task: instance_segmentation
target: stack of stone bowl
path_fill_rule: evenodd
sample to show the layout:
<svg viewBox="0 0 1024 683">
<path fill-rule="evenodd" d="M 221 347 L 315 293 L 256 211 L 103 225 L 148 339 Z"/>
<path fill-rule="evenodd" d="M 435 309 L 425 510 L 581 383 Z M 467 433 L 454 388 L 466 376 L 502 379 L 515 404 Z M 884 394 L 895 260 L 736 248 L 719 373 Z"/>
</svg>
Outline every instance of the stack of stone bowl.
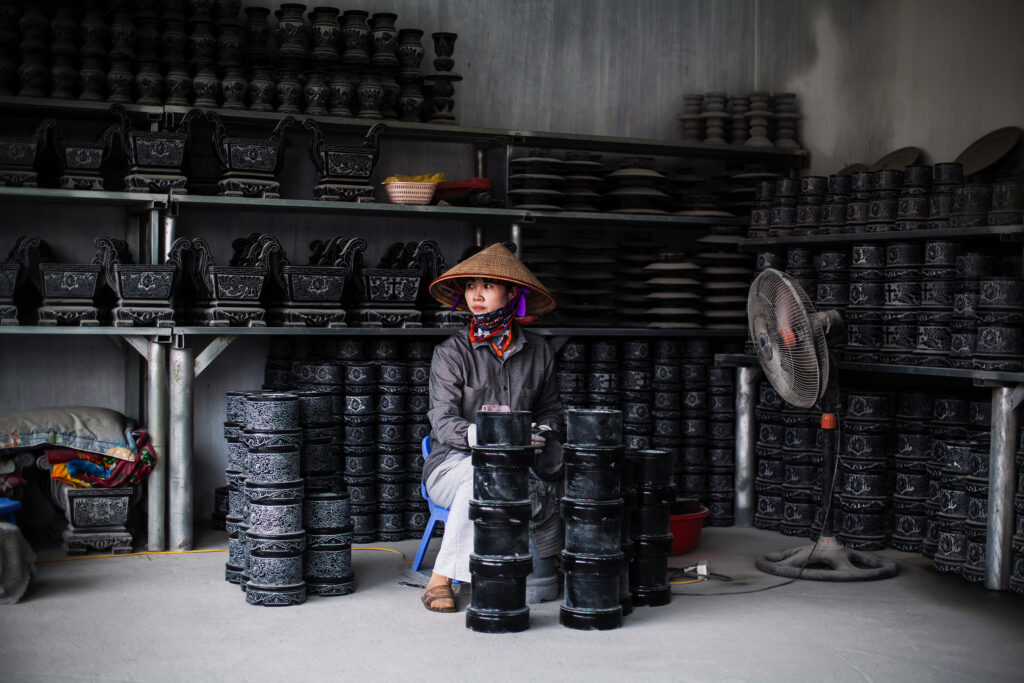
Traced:
<svg viewBox="0 0 1024 683">
<path fill-rule="evenodd" d="M 992 183 L 992 199 L 988 217 L 988 225 L 1018 225 L 1022 223 L 1022 215 L 1024 215 L 1024 174 L 1020 170 L 1006 171 Z"/>
<path fill-rule="evenodd" d="M 917 344 L 917 326 L 921 302 L 921 269 L 923 261 L 923 249 L 921 243 L 891 243 L 886 246 L 885 293 L 885 311 L 883 315 L 883 345 L 881 351 L 887 362 L 894 364 L 911 365 L 917 362 L 913 352 Z"/>
<path fill-rule="evenodd" d="M 810 235 L 818 233 L 822 218 L 822 210 L 825 200 L 827 185 L 827 178 L 820 176 L 805 176 L 800 179 L 800 188 L 797 203 L 797 212 L 796 225 L 792 232 L 793 235 Z"/>
<path fill-rule="evenodd" d="M 988 215 L 991 209 L 992 189 L 990 185 L 978 182 L 972 182 L 953 188 L 953 202 L 950 217 L 950 227 L 955 228 L 984 226 L 988 224 Z"/>
<path fill-rule="evenodd" d="M 308 593 L 325 597 L 347 595 L 354 591 L 355 585 L 351 562 L 352 527 L 350 516 L 350 501 L 347 493 L 323 492 L 307 494 L 303 501 L 303 517 L 306 534 L 306 546 L 304 556 L 304 577 Z"/>
<path fill-rule="evenodd" d="M 589 398 L 589 408 L 599 408 L 618 409 L 622 398 L 620 382 L 620 369 L 618 347 L 615 341 L 605 340 L 595 340 L 588 343 L 587 354 L 589 359 L 586 375 L 586 392 Z"/>
<path fill-rule="evenodd" d="M 872 198 L 873 178 L 870 172 L 859 172 L 852 174 L 851 185 L 843 233 L 861 233 L 866 232 L 870 209 L 870 202 Z"/>
<path fill-rule="evenodd" d="M 378 367 L 375 362 L 364 360 L 349 360 L 344 365 L 345 393 L 345 407 L 343 417 L 345 460 L 345 481 L 350 497 L 354 542 L 365 543 L 376 541 L 377 536 L 376 504 L 377 500 L 376 474 L 377 470 L 377 401 Z"/>
<path fill-rule="evenodd" d="M 820 502 L 821 443 L 820 414 L 784 404 L 780 414 L 781 426 L 781 481 L 783 493 L 783 514 L 779 529 L 785 535 L 807 537 L 811 535 Z M 768 436 L 762 428 L 762 438 Z M 774 483 L 777 475 L 768 480 Z"/>
<path fill-rule="evenodd" d="M 784 237 L 791 234 L 796 224 L 797 208 L 798 181 L 790 178 L 783 178 L 776 181 L 773 202 L 769 221 L 768 232 L 768 237 Z"/>
<path fill-rule="evenodd" d="M 894 170 L 880 170 L 872 173 L 872 188 L 868 206 L 867 224 L 864 232 L 888 232 L 896 229 L 896 220 L 898 212 L 898 199 L 900 194 L 902 182 L 902 174 Z"/>
<path fill-rule="evenodd" d="M 714 527 L 734 525 L 735 457 L 735 373 L 732 367 L 707 367 L 708 386 L 707 401 L 708 411 L 707 434 L 708 441 L 707 452 L 708 459 L 707 480 L 709 514 L 705 524 Z"/>
<path fill-rule="evenodd" d="M 616 279 L 615 271 L 617 250 L 613 243 L 597 241 L 583 237 L 584 242 L 560 260 L 559 279 L 562 284 L 562 297 L 559 309 L 566 318 L 566 325 L 589 327 L 611 327 L 618 322 L 614 314 L 613 299 L 615 295 Z"/>
<path fill-rule="evenodd" d="M 706 419 L 708 409 L 707 358 L 680 358 L 685 351 L 678 343 L 659 341 L 656 347 L 657 351 L 655 372 L 658 392 L 655 396 L 656 418 L 683 420 L 687 431 L 695 430 L 699 421 Z M 679 456 L 676 461 L 675 478 L 677 488 L 681 495 L 702 501 L 706 500 L 707 490 L 708 444 L 706 436 L 691 435 L 678 446 Z"/>
<path fill-rule="evenodd" d="M 637 503 L 630 522 L 634 551 L 630 566 L 630 589 L 634 605 L 657 606 L 668 604 L 671 599 L 671 587 L 668 581 L 667 566 L 673 538 L 670 528 L 671 505 L 676 499 L 675 489 L 672 483 L 672 472 L 673 466 L 670 454 L 662 448 L 627 452 L 627 458 L 632 468 L 637 498 Z"/>
<path fill-rule="evenodd" d="M 579 409 L 585 409 L 588 403 L 587 386 L 588 375 L 587 370 L 587 345 L 583 342 L 567 342 L 557 353 L 557 362 L 556 379 L 559 387 L 559 391 L 564 410 Z"/>
<path fill-rule="evenodd" d="M 970 437 L 968 441 L 970 453 L 969 473 L 964 483 L 967 493 L 967 518 L 965 524 L 965 558 L 960 573 L 965 580 L 976 583 L 984 581 L 986 565 L 987 520 L 989 488 L 989 456 L 991 441 L 990 433 L 991 417 L 991 401 L 975 400 L 970 403 L 969 409 Z"/>
<path fill-rule="evenodd" d="M 950 366 L 955 368 L 968 369 L 973 367 L 976 347 L 978 319 L 978 303 L 981 280 L 990 278 L 995 270 L 995 262 L 992 257 L 978 252 L 968 252 L 956 257 L 956 282 L 952 308 Z"/>
<path fill-rule="evenodd" d="M 932 396 L 922 392 L 907 392 L 899 395 L 896 417 L 897 435 L 894 457 L 895 479 L 893 493 L 893 525 L 890 546 L 900 551 L 921 553 L 923 549 L 923 542 L 927 532 L 927 508 L 929 485 L 928 464 L 931 446 L 928 421 L 932 414 Z"/>
<path fill-rule="evenodd" d="M 568 151 L 563 161 L 562 170 L 564 174 L 564 209 L 568 211 L 595 212 L 602 210 L 603 196 L 604 177 L 607 173 L 607 169 L 601 162 L 601 154 L 581 151 Z"/>
<path fill-rule="evenodd" d="M 947 470 L 950 443 L 956 447 L 967 444 L 969 420 L 969 400 L 956 396 L 936 396 L 933 400 L 932 420 L 929 425 L 931 447 L 927 470 L 929 478 L 929 491 L 926 505 L 928 530 L 923 545 L 922 554 L 926 557 L 938 560 L 942 571 L 958 572 L 963 560 L 966 511 L 956 515 L 957 494 L 962 488 L 966 504 L 965 474 L 959 475 Z M 940 555 L 940 534 L 946 533 L 944 552 Z M 962 467 L 958 462 L 953 469 Z M 957 456 L 962 451 L 956 449 Z M 948 493 L 943 494 L 943 487 Z"/>
<path fill-rule="evenodd" d="M 405 345 L 405 355 L 408 362 L 409 393 L 407 399 L 407 438 L 405 454 L 405 468 L 408 474 L 405 486 L 406 490 L 405 524 L 406 538 L 420 538 L 429 518 L 429 511 L 420 487 L 423 463 L 422 452 L 422 439 L 430 433 L 429 419 L 427 413 L 429 406 L 429 386 L 430 368 L 433 344 L 427 341 L 414 341 Z"/>
<path fill-rule="evenodd" d="M 620 386 L 622 390 L 622 435 L 629 440 L 632 446 L 650 447 L 649 439 L 654 435 L 653 393 L 654 377 L 652 362 L 654 341 L 648 339 L 626 339 L 623 343 L 623 359 L 620 380 Z"/>
<path fill-rule="evenodd" d="M 851 392 L 848 396 L 841 444 L 842 462 L 837 475 L 836 489 L 840 492 L 842 509 L 839 539 L 847 547 L 857 550 L 878 550 L 886 547 L 888 541 L 894 476 L 890 460 L 891 395 L 885 393 Z"/>
<path fill-rule="evenodd" d="M 667 181 L 663 174 L 654 169 L 654 157 L 634 157 L 622 159 L 617 170 L 607 174 L 606 179 L 614 186 L 604 196 L 614 205 L 610 213 L 620 213 L 662 215 L 668 214 L 668 207 L 671 197 L 659 188 Z"/>
<path fill-rule="evenodd" d="M 511 208 L 558 211 L 562 210 L 565 197 L 563 190 L 565 183 L 565 162 L 552 156 L 549 149 L 530 149 L 525 156 L 514 158 L 509 161 L 510 174 L 508 195 Z"/>
<path fill-rule="evenodd" d="M 904 168 L 897 206 L 895 225 L 895 229 L 899 231 L 913 231 L 927 228 L 930 212 L 930 193 L 933 174 L 933 170 L 930 165 L 909 165 Z"/>
<path fill-rule="evenodd" d="M 654 327 L 683 328 L 699 328 L 701 324 L 701 281 L 699 277 L 702 268 L 684 252 L 663 252 L 658 255 L 659 259 L 644 266 L 643 271 L 648 275 L 643 285 L 647 290 L 643 297 L 646 301 L 645 315 L 650 321 L 649 326 Z"/>
<path fill-rule="evenodd" d="M 847 250 L 825 250 L 820 253 L 817 260 L 816 290 L 814 298 L 814 305 L 818 311 L 836 310 L 845 316 L 846 310 L 850 303 L 850 285 L 849 254 Z"/>
<path fill-rule="evenodd" d="M 924 245 L 920 306 L 915 351 L 918 365 L 933 367 L 947 367 L 950 359 L 953 312 L 953 299 L 956 288 L 956 262 L 960 249 L 959 242 L 929 242 Z"/>
<path fill-rule="evenodd" d="M 625 450 L 622 443 L 625 416 L 618 411 L 573 411 L 567 413 L 567 439 L 565 447 L 565 494 L 561 503 L 562 516 L 565 521 L 565 547 L 562 557 L 565 579 L 564 602 L 560 608 L 560 623 L 571 628 L 608 630 L 622 625 L 621 582 L 625 556 L 622 550 L 622 529 L 628 523 L 622 489 Z"/>
<path fill-rule="evenodd" d="M 987 278 L 980 281 L 977 308 L 977 324 L 974 359 L 974 369 L 1010 372 L 1020 372 L 1024 358 L 1024 280 L 1016 278 Z"/>
<path fill-rule="evenodd" d="M 238 531 L 244 539 L 245 557 L 243 575 L 247 602 L 254 605 L 281 606 L 300 604 L 306 601 L 307 588 L 303 576 L 303 553 L 305 549 L 302 502 L 305 492 L 301 471 L 300 451 L 302 444 L 300 400 L 295 394 L 281 392 L 253 392 L 245 396 L 245 422 L 240 436 L 247 449 L 244 464 L 245 515 Z"/>
<path fill-rule="evenodd" d="M 755 455 L 757 467 L 754 485 L 757 498 L 756 510 L 753 522 L 756 528 L 778 531 L 783 520 L 784 500 L 784 449 L 785 428 L 782 422 L 782 410 L 784 403 L 779 395 L 767 380 L 762 380 L 759 385 L 759 399 L 755 409 L 758 436 L 755 446 Z"/>
<path fill-rule="evenodd" d="M 775 195 L 775 181 L 762 181 L 756 184 L 754 199 L 754 205 L 751 211 L 751 219 L 749 229 L 747 233 L 748 238 L 763 238 L 768 236 L 771 221 Z"/>
<path fill-rule="evenodd" d="M 703 268 L 700 272 L 703 282 L 702 304 L 705 327 L 709 329 L 724 329 L 743 330 L 747 329 L 746 300 L 754 272 L 751 256 L 737 252 L 737 245 L 743 241 L 742 235 L 736 233 L 734 228 L 727 226 L 715 226 L 709 233 L 696 240 L 699 249 L 692 259 Z"/>
<path fill-rule="evenodd" d="M 934 165 L 932 181 L 929 198 L 928 229 L 946 229 L 951 227 L 950 218 L 952 213 L 954 194 L 956 188 L 963 185 L 964 180 L 962 165 L 958 163 L 939 163 Z"/>
<path fill-rule="evenodd" d="M 377 425 L 377 450 L 376 477 L 378 509 L 377 514 L 377 525 L 378 539 L 385 542 L 398 541 L 405 538 L 405 513 L 407 471 L 406 465 L 410 448 L 407 437 L 407 421 L 409 388 L 408 367 L 405 362 L 397 359 L 397 343 L 393 340 L 378 340 L 373 343 L 374 352 L 370 354 L 388 356 L 378 360 L 378 392 L 376 397 Z"/>
<path fill-rule="evenodd" d="M 830 175 L 827 180 L 825 200 L 821 207 L 818 234 L 840 234 L 844 232 L 847 215 L 847 205 L 852 187 L 852 177 L 848 175 Z"/>
<path fill-rule="evenodd" d="M 706 406 L 693 409 L 688 413 L 683 413 L 682 400 L 686 398 L 685 388 L 680 396 L 680 363 L 683 353 L 683 345 L 681 341 L 673 339 L 659 339 L 654 344 L 654 382 L 653 405 L 651 413 L 654 419 L 654 433 L 649 442 L 653 448 L 667 452 L 673 463 L 673 470 L 685 471 L 681 464 L 678 468 L 676 463 L 682 463 L 683 432 L 690 432 L 689 439 L 703 439 L 703 423 L 708 410 Z M 700 434 L 692 433 L 697 421 L 700 421 Z M 684 417 L 687 415 L 698 415 L 697 418 Z M 703 476 L 702 469 L 699 476 Z"/>
</svg>

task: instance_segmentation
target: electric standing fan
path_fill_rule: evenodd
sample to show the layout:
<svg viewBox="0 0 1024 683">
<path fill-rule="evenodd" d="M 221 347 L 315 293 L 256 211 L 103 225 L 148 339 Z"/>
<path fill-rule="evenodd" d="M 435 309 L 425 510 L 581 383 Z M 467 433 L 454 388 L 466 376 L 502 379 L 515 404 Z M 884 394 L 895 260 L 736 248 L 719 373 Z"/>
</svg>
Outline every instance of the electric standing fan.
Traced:
<svg viewBox="0 0 1024 683">
<path fill-rule="evenodd" d="M 760 557 L 755 564 L 759 570 L 784 577 L 839 581 L 869 580 L 894 576 L 899 571 L 896 563 L 869 553 L 845 548 L 835 536 L 833 517 L 831 512 L 836 469 L 835 432 L 840 401 L 837 377 L 828 344 L 841 342 L 845 336 L 845 325 L 840 314 L 833 310 L 817 313 L 803 289 L 786 274 L 774 269 L 766 269 L 753 282 L 748 295 L 747 310 L 750 336 L 767 379 L 783 400 L 796 407 L 809 408 L 818 405 L 822 411 L 821 426 L 823 433 L 823 515 L 820 536 L 813 545 L 793 548 Z"/>
</svg>

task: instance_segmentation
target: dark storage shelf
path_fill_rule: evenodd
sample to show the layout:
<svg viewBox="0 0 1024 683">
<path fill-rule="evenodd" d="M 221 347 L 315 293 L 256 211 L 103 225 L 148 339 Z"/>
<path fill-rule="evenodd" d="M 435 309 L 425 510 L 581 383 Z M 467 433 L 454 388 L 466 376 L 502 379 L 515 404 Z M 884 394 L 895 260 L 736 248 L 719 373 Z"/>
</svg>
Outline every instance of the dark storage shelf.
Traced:
<svg viewBox="0 0 1024 683">
<path fill-rule="evenodd" d="M 12 96 L 0 96 L 0 112 L 7 115 L 31 116 L 40 119 L 48 117 L 71 116 L 87 119 L 102 119 L 115 124 L 116 118 L 110 111 L 111 104 L 106 102 L 87 102 L 76 100 L 69 100 Z M 162 121 L 164 114 L 164 106 L 125 104 L 123 106 L 130 117 L 137 121 Z"/>
<path fill-rule="evenodd" d="M 137 208 L 161 208 L 166 203 L 167 195 L 113 191 L 65 190 L 61 189 L 0 187 L 0 201 L 28 203 L 62 204 L 119 206 Z"/>
<path fill-rule="evenodd" d="M 682 227 L 705 228 L 716 226 L 740 226 L 749 224 L 749 219 L 732 217 L 660 215 L 590 212 L 545 212 L 527 211 L 527 222 L 542 224 L 586 224 L 595 226 L 635 226 L 641 223 L 644 227 L 667 228 L 678 228 Z"/>
<path fill-rule="evenodd" d="M 131 327 L 133 328 L 106 326 L 91 327 L 69 326 L 4 326 L 0 327 L 0 335 L 36 335 L 81 336 L 150 337 L 171 338 L 172 328 Z"/>
<path fill-rule="evenodd" d="M 1024 372 L 1016 373 L 967 369 L 945 368 L 837 361 L 839 370 L 890 375 L 923 376 L 971 381 L 977 384 L 1017 384 L 1024 383 Z M 756 356 L 741 354 L 716 354 L 715 361 L 723 364 L 738 366 L 758 366 L 759 362 Z"/>
<path fill-rule="evenodd" d="M 318 328 L 267 327 L 225 327 L 182 326 L 173 328 L 173 335 L 198 336 L 313 336 L 370 337 L 390 336 L 403 337 L 447 337 L 462 328 L 366 328 L 354 327 L 334 329 Z M 530 327 L 525 328 L 539 335 L 550 337 L 572 336 L 591 337 L 662 337 L 685 338 L 740 338 L 745 332 L 740 330 L 626 328 L 542 327 Z"/>
<path fill-rule="evenodd" d="M 898 231 L 828 235 L 815 235 L 757 238 L 747 239 L 739 244 L 740 251 L 755 252 L 778 247 L 800 246 L 805 247 L 825 247 L 870 242 L 896 242 L 983 238 L 1020 239 L 1024 234 L 1024 225 L 1004 225 L 1002 226 L 988 226 L 911 231 Z"/>
</svg>

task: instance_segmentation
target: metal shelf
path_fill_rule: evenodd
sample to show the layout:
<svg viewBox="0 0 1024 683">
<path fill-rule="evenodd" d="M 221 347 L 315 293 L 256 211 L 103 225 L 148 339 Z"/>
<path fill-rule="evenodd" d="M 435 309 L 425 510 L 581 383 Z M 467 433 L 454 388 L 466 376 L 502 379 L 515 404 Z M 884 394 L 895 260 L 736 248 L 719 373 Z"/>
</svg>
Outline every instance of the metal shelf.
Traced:
<svg viewBox="0 0 1024 683">
<path fill-rule="evenodd" d="M 0 335 L 35 335 L 48 336 L 52 335 L 69 336 L 148 337 L 171 338 L 172 328 L 132 327 L 134 328 L 105 326 L 91 327 L 69 326 L 17 326 L 0 326 Z"/>
<path fill-rule="evenodd" d="M 1024 384 L 1024 372 L 1015 373 L 966 369 L 912 366 L 876 363 L 867 363 L 843 361 L 836 361 L 840 370 L 892 375 L 915 376 L 923 376 L 971 381 L 976 384 Z M 738 366 L 759 366 L 758 357 L 744 354 L 716 354 L 715 361 L 723 364 Z"/>
<path fill-rule="evenodd" d="M 1012 238 L 1020 239 L 1024 234 L 1024 225 L 1003 225 L 911 231 L 896 231 L 865 233 L 754 238 L 747 239 L 739 244 L 739 251 L 754 252 L 778 247 L 799 246 L 806 247 L 843 245 L 868 242 L 898 242 L 949 239 L 993 238 L 1007 239 Z"/>
<path fill-rule="evenodd" d="M 401 205 L 382 202 L 367 203 L 285 199 L 268 199 L 191 195 L 174 195 L 168 199 L 171 210 L 179 215 L 186 209 L 272 212 L 318 214 L 341 214 L 425 220 L 458 220 L 480 222 L 488 221 L 504 225 L 527 221 L 526 212 L 518 210 L 492 209 L 473 207 Z"/>
<path fill-rule="evenodd" d="M 29 116 L 40 119 L 50 116 L 73 116 L 94 119 L 106 119 L 111 123 L 115 123 L 116 119 L 110 111 L 111 104 L 106 102 L 88 102 L 77 100 L 69 100 L 12 96 L 0 96 L 0 110 L 5 114 Z M 123 106 L 130 117 L 136 120 L 160 121 L 163 117 L 165 107 L 158 105 L 124 104 Z"/>
<path fill-rule="evenodd" d="M 661 228 L 705 228 L 715 226 L 743 226 L 749 224 L 749 219 L 732 217 L 660 215 L 589 212 L 545 212 L 527 211 L 526 221 L 539 224 L 585 224 L 595 226 L 637 226 Z"/>
<path fill-rule="evenodd" d="M 447 337 L 463 328 L 371 328 L 353 327 L 333 329 L 321 328 L 268 327 L 225 327 L 182 326 L 173 328 L 173 336 L 281 336 L 392 337 Z M 546 337 L 565 336 L 606 337 L 677 337 L 700 338 L 737 338 L 745 334 L 744 330 L 670 329 L 642 328 L 530 327 L 527 330 Z"/>
<path fill-rule="evenodd" d="M 53 203 L 66 204 L 70 203 L 139 208 L 162 208 L 167 200 L 167 195 L 113 191 L 68 190 L 60 189 L 0 187 L 0 201 L 15 201 L 25 203 Z"/>
</svg>

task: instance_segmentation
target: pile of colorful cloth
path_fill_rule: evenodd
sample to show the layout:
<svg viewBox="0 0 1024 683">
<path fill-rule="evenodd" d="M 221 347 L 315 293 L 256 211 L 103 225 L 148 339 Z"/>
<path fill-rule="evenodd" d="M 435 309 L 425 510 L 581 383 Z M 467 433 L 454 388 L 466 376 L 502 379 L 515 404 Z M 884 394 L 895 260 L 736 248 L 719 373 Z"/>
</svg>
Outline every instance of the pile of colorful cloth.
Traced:
<svg viewBox="0 0 1024 683">
<path fill-rule="evenodd" d="M 144 481 L 155 464 L 157 457 L 146 431 L 138 431 L 136 438 L 137 456 L 131 459 L 93 453 L 81 450 L 65 448 L 51 448 L 44 451 L 48 462 L 51 467 L 51 478 L 63 482 L 76 488 L 111 488 L 137 485 Z"/>
</svg>

